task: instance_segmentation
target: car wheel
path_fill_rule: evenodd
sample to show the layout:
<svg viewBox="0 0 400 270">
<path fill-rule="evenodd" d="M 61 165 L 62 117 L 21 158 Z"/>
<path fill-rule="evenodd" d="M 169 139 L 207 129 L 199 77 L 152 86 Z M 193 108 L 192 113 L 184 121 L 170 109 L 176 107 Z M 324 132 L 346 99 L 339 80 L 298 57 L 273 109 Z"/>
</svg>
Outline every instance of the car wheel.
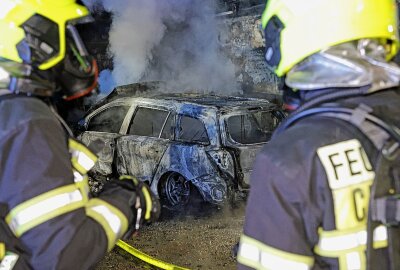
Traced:
<svg viewBox="0 0 400 270">
<path fill-rule="evenodd" d="M 186 180 L 183 176 L 178 173 L 171 173 L 166 177 L 164 181 L 161 182 L 161 188 L 160 192 L 162 204 L 173 207 L 180 207 L 184 206 L 188 204 L 191 192 L 191 186 L 190 182 Z"/>
</svg>

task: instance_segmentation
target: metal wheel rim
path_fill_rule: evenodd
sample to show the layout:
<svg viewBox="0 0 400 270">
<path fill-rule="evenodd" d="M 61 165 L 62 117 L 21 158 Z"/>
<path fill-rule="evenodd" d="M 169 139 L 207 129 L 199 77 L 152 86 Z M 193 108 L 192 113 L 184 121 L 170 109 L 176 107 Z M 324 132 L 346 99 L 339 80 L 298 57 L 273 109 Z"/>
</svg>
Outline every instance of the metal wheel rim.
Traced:
<svg viewBox="0 0 400 270">
<path fill-rule="evenodd" d="M 187 203 L 189 199 L 190 193 L 190 185 L 188 181 L 182 176 L 178 174 L 173 173 L 167 178 L 165 186 L 165 191 L 167 199 L 171 205 L 175 206 L 180 204 L 182 205 Z"/>
</svg>

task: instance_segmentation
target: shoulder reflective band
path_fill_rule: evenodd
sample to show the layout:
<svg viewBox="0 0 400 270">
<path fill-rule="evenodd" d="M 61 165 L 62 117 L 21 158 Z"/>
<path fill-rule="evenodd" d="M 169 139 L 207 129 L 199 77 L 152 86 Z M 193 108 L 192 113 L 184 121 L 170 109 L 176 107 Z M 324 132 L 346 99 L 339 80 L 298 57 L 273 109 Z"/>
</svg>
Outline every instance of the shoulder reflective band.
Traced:
<svg viewBox="0 0 400 270">
<path fill-rule="evenodd" d="M 266 245 L 257 240 L 256 240 L 245 235 L 241 235 L 240 244 L 238 254 L 238 261 L 243 265 L 251 267 L 257 269 L 280 270 L 284 269 L 287 270 L 307 270 L 311 269 L 314 263 L 314 257 L 308 256 L 300 255 L 283 251 Z"/>
<path fill-rule="evenodd" d="M 324 231 L 321 229 L 319 229 L 319 233 L 320 237 L 318 245 L 315 248 L 315 252 L 321 256 L 332 257 L 337 257 L 339 253 L 344 252 L 348 252 L 349 250 L 362 248 L 364 249 L 367 242 L 367 232 L 364 228 L 352 232 L 330 231 Z M 373 233 L 374 244 L 374 248 L 378 248 L 382 247 L 387 246 L 387 230 L 385 226 L 381 225 L 376 228 Z"/>
<path fill-rule="evenodd" d="M 91 152 L 87 147 L 75 140 L 71 139 L 69 139 L 69 148 L 71 155 L 71 160 L 73 167 L 77 170 L 82 174 L 85 174 L 94 166 L 97 159 L 96 155 Z"/>
<path fill-rule="evenodd" d="M 12 270 L 14 267 L 19 257 L 17 254 L 11 252 L 7 252 L 2 260 L 1 259 L 0 266 L 0 270 Z"/>
<path fill-rule="evenodd" d="M 89 189 L 87 172 L 94 166 L 96 161 L 97 161 L 97 157 L 85 146 L 79 142 L 75 140 L 70 138 L 69 141 L 69 149 L 71 156 L 71 161 L 73 169 L 74 181 L 79 188 L 84 196 L 85 203 L 88 199 Z"/>
<path fill-rule="evenodd" d="M 51 219 L 84 206 L 83 197 L 80 190 L 76 187 L 75 183 L 71 185 L 64 186 L 42 194 L 18 205 L 12 209 L 6 217 L 6 221 L 11 229 L 17 237 L 21 236 L 22 234 L 36 226 Z"/>
<path fill-rule="evenodd" d="M 119 209 L 115 207 L 103 200 L 95 198 L 90 200 L 89 201 L 86 206 L 86 214 L 90 217 L 97 221 L 103 228 L 107 236 L 108 240 L 108 252 L 112 249 L 116 242 L 126 231 L 128 227 L 128 222 L 127 218 Z"/>
</svg>

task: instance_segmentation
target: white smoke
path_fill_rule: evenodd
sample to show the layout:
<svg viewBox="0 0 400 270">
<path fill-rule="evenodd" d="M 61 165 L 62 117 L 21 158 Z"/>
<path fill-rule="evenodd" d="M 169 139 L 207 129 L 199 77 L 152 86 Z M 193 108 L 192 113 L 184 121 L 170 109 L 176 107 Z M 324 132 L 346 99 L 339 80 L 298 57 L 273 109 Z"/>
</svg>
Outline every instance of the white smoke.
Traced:
<svg viewBox="0 0 400 270">
<path fill-rule="evenodd" d="M 109 50 L 113 56 L 114 66 L 112 73 L 112 80 L 101 78 L 101 81 L 114 81 L 116 85 L 123 85 L 143 81 L 158 80 L 167 82 L 178 91 L 198 90 L 208 92 L 214 92 L 220 94 L 230 94 L 239 92 L 235 77 L 235 69 L 233 64 L 230 60 L 220 49 L 218 42 L 218 26 L 211 0 L 85 0 L 85 4 L 92 8 L 101 5 L 105 10 L 114 14 L 109 36 L 110 45 Z M 102 73 L 102 76 L 109 76 L 109 73 Z"/>
</svg>

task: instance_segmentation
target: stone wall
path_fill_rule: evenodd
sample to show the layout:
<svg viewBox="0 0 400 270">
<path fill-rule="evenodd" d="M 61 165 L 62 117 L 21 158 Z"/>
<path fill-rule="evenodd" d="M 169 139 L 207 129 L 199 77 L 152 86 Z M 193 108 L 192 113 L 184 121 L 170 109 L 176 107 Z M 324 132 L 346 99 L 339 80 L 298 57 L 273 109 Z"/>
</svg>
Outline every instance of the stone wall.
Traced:
<svg viewBox="0 0 400 270">
<path fill-rule="evenodd" d="M 268 70 L 264 58 L 264 44 L 263 35 L 261 27 L 260 15 L 251 15 L 247 16 L 221 19 L 221 27 L 219 38 L 222 47 L 235 65 L 236 69 L 236 79 L 240 83 L 245 94 L 260 96 L 266 95 L 275 96 L 280 94 L 278 87 L 280 79 Z"/>
</svg>

